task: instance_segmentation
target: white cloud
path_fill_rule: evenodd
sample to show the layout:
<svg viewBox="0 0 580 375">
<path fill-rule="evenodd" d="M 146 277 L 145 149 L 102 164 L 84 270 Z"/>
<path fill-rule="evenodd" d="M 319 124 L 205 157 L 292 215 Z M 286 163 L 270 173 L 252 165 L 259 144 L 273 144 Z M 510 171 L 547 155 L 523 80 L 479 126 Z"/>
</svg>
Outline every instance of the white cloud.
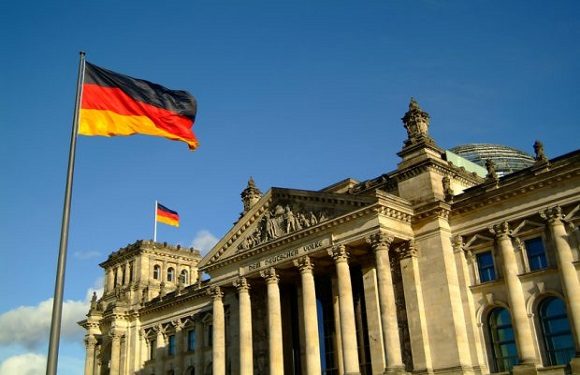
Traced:
<svg viewBox="0 0 580 375">
<path fill-rule="evenodd" d="M 6 312 L 0 315 L 0 346 L 16 345 L 20 345 L 30 349 L 38 348 L 42 344 L 47 342 L 50 329 L 53 299 L 51 298 L 41 302 L 35 306 L 21 306 Z M 102 278 L 99 278 L 92 287 L 87 290 L 86 298 L 84 301 L 78 300 L 68 300 L 63 302 L 61 326 L 61 341 L 81 342 L 84 335 L 84 330 L 76 323 L 84 319 L 89 309 L 89 305 L 93 292 L 97 292 L 97 296 L 102 294 Z"/>
<path fill-rule="evenodd" d="M 207 230 L 201 230 L 196 233 L 196 236 L 192 242 L 192 246 L 196 249 L 199 249 L 204 256 L 218 241 L 218 238 L 217 238 Z"/>
<path fill-rule="evenodd" d="M 93 259 L 101 257 L 101 252 L 92 250 L 88 250 L 90 251 L 77 251 L 73 253 L 74 257 L 80 260 L 86 260 Z"/>
<path fill-rule="evenodd" d="M 0 345 L 6 345 L 19 344 L 30 349 L 37 347 L 48 339 L 51 321 L 52 308 L 53 298 L 41 302 L 35 306 L 21 306 L 0 315 Z M 85 318 L 89 305 L 86 301 L 80 301 L 68 300 L 63 303 L 61 330 L 61 340 L 79 341 L 83 339 L 83 329 L 76 322 Z"/>
<path fill-rule="evenodd" d="M 46 370 L 46 356 L 33 353 L 24 353 L 26 354 L 17 355 L 10 357 L 0 364 L 0 375 L 12 375 L 16 374 L 23 375 L 37 375 L 44 374 Z"/>
</svg>

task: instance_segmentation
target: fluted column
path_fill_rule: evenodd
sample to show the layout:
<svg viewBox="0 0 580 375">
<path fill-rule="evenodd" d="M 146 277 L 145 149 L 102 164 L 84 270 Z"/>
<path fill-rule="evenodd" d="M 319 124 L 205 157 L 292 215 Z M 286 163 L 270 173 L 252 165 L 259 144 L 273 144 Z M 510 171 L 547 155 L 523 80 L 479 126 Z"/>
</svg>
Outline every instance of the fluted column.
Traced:
<svg viewBox="0 0 580 375">
<path fill-rule="evenodd" d="M 295 266 L 299 268 L 301 276 L 302 288 L 302 304 L 304 320 L 304 330 L 306 358 L 306 373 L 309 375 L 317 375 L 321 373 L 320 351 L 318 331 L 318 318 L 316 300 L 315 283 L 313 273 L 313 264 L 307 255 L 294 261 Z"/>
<path fill-rule="evenodd" d="M 379 301 L 384 344 L 386 353 L 387 365 L 387 373 L 404 371 L 404 367 L 401 352 L 397 314 L 391 271 L 389 255 L 389 248 L 394 238 L 383 233 L 377 233 L 368 237 L 367 241 L 371 246 L 375 254 L 377 273 L 377 277 L 379 296 Z"/>
<path fill-rule="evenodd" d="M 533 345 L 534 339 L 530 326 L 528 315 L 526 310 L 524 294 L 518 274 L 518 269 L 514 250 L 511 239 L 509 236 L 510 230 L 507 222 L 492 226 L 491 231 L 495 234 L 498 247 L 503 259 L 503 272 L 508 291 L 508 297 L 511 310 L 512 321 L 515 329 L 516 339 L 520 358 L 522 364 L 534 364 L 537 362 Z"/>
<path fill-rule="evenodd" d="M 541 216 L 548 221 L 548 225 L 550 233 L 555 245 L 558 266 L 560 270 L 560 275 L 565 295 L 566 295 L 569 314 L 571 323 L 574 327 L 576 334 L 574 337 L 576 349 L 576 353 L 580 353 L 580 286 L 575 265 L 574 264 L 574 258 L 572 250 L 568 241 L 568 237 L 564 223 L 561 207 L 557 206 L 541 212 Z"/>
<path fill-rule="evenodd" d="M 338 282 L 339 304 L 341 332 L 344 366 L 345 375 L 360 374 L 357 345 L 356 329 L 355 322 L 353 297 L 351 280 L 348 262 L 348 254 L 344 245 L 338 245 L 328 251 L 329 255 L 333 258 L 335 262 Z"/>
<path fill-rule="evenodd" d="M 84 374 L 87 375 L 94 375 L 95 353 L 95 348 L 97 341 L 93 334 L 91 334 L 86 336 L 85 340 L 86 350 L 86 356 Z"/>
<path fill-rule="evenodd" d="M 252 333 L 251 301 L 249 292 L 250 286 L 246 278 L 240 277 L 232 284 L 237 288 L 239 297 L 239 328 L 240 374 L 253 374 L 253 356 Z"/>
<path fill-rule="evenodd" d="M 226 364 L 225 357 L 225 319 L 223 301 L 223 294 L 221 291 L 220 287 L 214 286 L 208 292 L 213 300 L 213 345 L 212 350 L 213 356 L 212 361 L 213 375 L 225 375 Z"/>
<path fill-rule="evenodd" d="M 110 268 L 108 270 L 107 268 L 106 275 L 107 279 L 106 282 L 106 286 L 105 290 L 107 293 L 113 291 L 115 286 L 114 283 L 114 269 Z"/>
<path fill-rule="evenodd" d="M 268 310 L 269 354 L 269 361 L 270 375 L 280 375 L 284 374 L 283 347 L 282 327 L 281 314 L 280 295 L 278 283 L 279 277 L 273 267 L 269 269 L 261 272 L 261 276 L 266 279 L 267 289 Z"/>
<path fill-rule="evenodd" d="M 122 333 L 116 330 L 117 329 L 112 329 L 109 334 L 111 338 L 111 344 L 110 367 L 110 375 L 120 375 L 120 345 Z"/>
</svg>

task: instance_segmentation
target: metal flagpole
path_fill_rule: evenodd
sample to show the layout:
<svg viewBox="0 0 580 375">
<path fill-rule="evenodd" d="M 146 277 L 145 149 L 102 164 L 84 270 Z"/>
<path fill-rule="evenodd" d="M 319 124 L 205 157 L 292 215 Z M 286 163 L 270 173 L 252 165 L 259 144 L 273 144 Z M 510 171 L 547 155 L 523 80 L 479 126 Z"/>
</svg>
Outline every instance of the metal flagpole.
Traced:
<svg viewBox="0 0 580 375">
<path fill-rule="evenodd" d="M 157 230 L 157 214 L 158 202 L 156 199 L 155 204 L 155 208 L 154 213 L 155 211 L 154 220 L 154 236 L 153 241 L 156 242 Z"/>
<path fill-rule="evenodd" d="M 55 286 L 51 324 L 48 357 L 46 375 L 57 375 L 58 354 L 62 315 L 63 299 L 66 259 L 70 214 L 74 169 L 77 133 L 79 124 L 79 114 L 82 95 L 82 89 L 84 81 L 85 61 L 85 52 L 80 51 L 80 57 L 77 84 L 76 98 L 71 136 L 66 185 L 61 228 L 60 243 Z"/>
</svg>

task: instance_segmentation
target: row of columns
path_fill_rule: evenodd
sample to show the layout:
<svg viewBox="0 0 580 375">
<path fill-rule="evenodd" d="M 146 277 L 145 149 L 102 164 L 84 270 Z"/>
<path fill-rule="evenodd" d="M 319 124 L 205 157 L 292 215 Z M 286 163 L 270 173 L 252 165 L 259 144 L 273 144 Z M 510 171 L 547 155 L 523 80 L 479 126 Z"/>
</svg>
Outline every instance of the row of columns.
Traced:
<svg viewBox="0 0 580 375">
<path fill-rule="evenodd" d="M 106 290 L 109 291 L 113 290 L 116 286 L 121 285 L 127 285 L 131 283 L 134 276 L 133 274 L 134 266 L 133 262 L 128 261 L 123 264 L 119 266 L 109 269 L 107 273 Z"/>
<path fill-rule="evenodd" d="M 390 373 L 404 372 L 404 365 L 402 359 L 395 301 L 389 258 L 389 247 L 393 241 L 393 237 L 379 233 L 368 238 L 368 242 L 372 247 L 376 258 L 381 321 L 387 361 L 386 371 Z M 327 251 L 335 263 L 338 286 L 338 307 L 340 330 L 340 340 L 342 359 L 341 367 L 346 375 L 360 374 L 352 286 L 348 259 L 349 255 L 344 245 L 337 245 Z M 294 260 L 294 265 L 300 270 L 302 289 L 302 312 L 304 319 L 305 357 L 306 374 L 321 374 L 321 368 L 316 291 L 313 270 L 314 265 L 308 255 Z M 267 292 L 269 360 L 269 374 L 274 375 L 283 375 L 284 371 L 281 305 L 280 301 L 279 278 L 275 268 L 270 268 L 260 272 L 260 276 L 265 279 Z M 253 374 L 252 322 L 251 315 L 250 286 L 246 278 L 240 277 L 233 284 L 237 290 L 239 298 L 239 323 L 240 373 Z M 213 375 L 225 375 L 226 364 L 225 357 L 225 325 L 223 299 L 223 293 L 219 287 L 212 287 L 209 292 L 213 299 Z"/>
<path fill-rule="evenodd" d="M 539 362 L 533 345 L 534 337 L 530 324 L 526 306 L 524 293 L 518 273 L 518 267 L 514 249 L 510 235 L 510 230 L 508 222 L 503 222 L 492 227 L 491 231 L 495 234 L 498 248 L 503 260 L 503 273 L 508 292 L 508 301 L 511 308 L 512 318 L 521 364 L 533 366 Z M 574 336 L 576 352 L 580 353 L 580 297 L 580 286 L 574 261 L 573 252 L 568 241 L 561 208 L 558 206 L 541 211 L 540 215 L 547 220 L 549 232 L 554 244 L 562 285 L 567 301 L 570 322 L 576 334 Z"/>
</svg>

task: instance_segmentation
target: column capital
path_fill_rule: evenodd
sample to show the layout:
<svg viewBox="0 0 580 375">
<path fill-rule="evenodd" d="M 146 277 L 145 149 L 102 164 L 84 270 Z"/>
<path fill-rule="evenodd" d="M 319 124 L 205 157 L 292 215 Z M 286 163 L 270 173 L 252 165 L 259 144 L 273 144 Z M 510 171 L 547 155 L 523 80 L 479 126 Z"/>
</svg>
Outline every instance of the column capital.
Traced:
<svg viewBox="0 0 580 375">
<path fill-rule="evenodd" d="M 345 262 L 349 261 L 348 260 L 349 254 L 346 249 L 346 246 L 341 244 L 333 247 L 328 250 L 328 254 L 333 258 L 336 263 Z"/>
<path fill-rule="evenodd" d="M 416 245 L 414 240 L 408 240 L 407 243 L 397 249 L 399 254 L 400 259 L 410 258 L 413 257 L 417 257 L 418 255 L 418 248 Z"/>
<path fill-rule="evenodd" d="M 266 280 L 267 284 L 278 283 L 279 279 L 279 275 L 276 272 L 275 268 L 271 267 L 271 268 L 264 270 L 260 271 L 260 275 Z"/>
<path fill-rule="evenodd" d="M 207 290 L 208 295 L 212 297 L 213 300 L 220 300 L 222 299 L 224 295 L 219 286 L 214 286 Z"/>
<path fill-rule="evenodd" d="M 366 237 L 366 242 L 371 245 L 371 246 L 374 251 L 383 250 L 389 250 L 391 245 L 394 240 L 394 237 L 387 234 L 381 231 L 377 232 Z"/>
<path fill-rule="evenodd" d="M 452 238 L 452 246 L 455 253 L 459 252 L 464 250 L 464 244 L 462 236 L 457 235 Z"/>
<path fill-rule="evenodd" d="M 303 256 L 293 261 L 294 265 L 299 269 L 301 273 L 310 272 L 312 272 L 314 265 L 309 256 Z"/>
<path fill-rule="evenodd" d="M 90 334 L 89 334 L 85 336 L 85 344 L 87 348 L 87 349 L 91 348 L 95 348 L 94 347 L 97 343 L 98 342 L 94 335 Z"/>
<path fill-rule="evenodd" d="M 245 277 L 238 277 L 232 284 L 233 286 L 237 288 L 238 292 L 248 292 L 250 288 L 250 285 Z"/>
<path fill-rule="evenodd" d="M 490 232 L 495 235 L 498 239 L 508 238 L 511 232 L 509 225 L 507 221 L 505 221 L 494 225 L 489 228 Z"/>
<path fill-rule="evenodd" d="M 174 327 L 176 332 L 178 332 L 182 330 L 185 326 L 185 325 L 180 319 L 176 319 L 178 320 L 171 321 L 171 325 Z"/>
<path fill-rule="evenodd" d="M 124 334 L 121 330 L 117 329 L 111 329 L 108 334 L 113 340 L 122 338 L 124 335 Z"/>
<path fill-rule="evenodd" d="M 556 206 L 545 209 L 539 212 L 540 216 L 550 224 L 558 224 L 562 222 L 563 222 L 564 216 L 562 209 L 560 206 Z"/>
</svg>

